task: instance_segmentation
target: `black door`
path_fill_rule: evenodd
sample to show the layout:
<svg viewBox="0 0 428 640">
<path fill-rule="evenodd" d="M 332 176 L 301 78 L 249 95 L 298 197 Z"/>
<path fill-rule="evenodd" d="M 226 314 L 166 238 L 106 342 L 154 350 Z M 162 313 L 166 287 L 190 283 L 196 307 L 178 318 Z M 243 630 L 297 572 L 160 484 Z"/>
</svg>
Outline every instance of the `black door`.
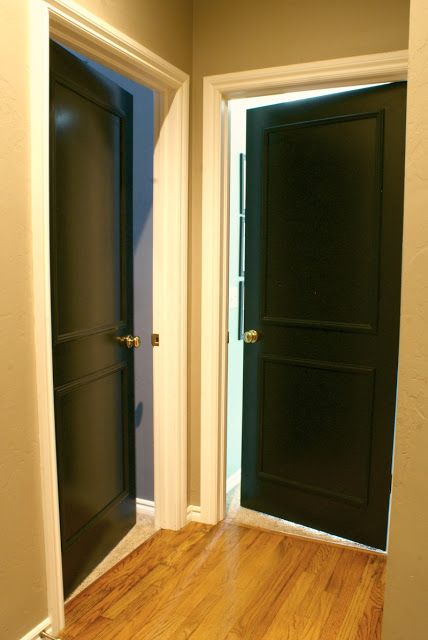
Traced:
<svg viewBox="0 0 428 640">
<path fill-rule="evenodd" d="M 247 111 L 247 174 L 245 326 L 259 331 L 258 342 L 244 345 L 244 372 L 242 505 L 382 549 L 386 545 L 395 408 L 399 329 L 406 87 L 404 82 Z"/>
<path fill-rule="evenodd" d="M 133 351 L 116 338 L 133 333 L 132 274 L 132 97 L 116 85 L 102 77 L 55 43 L 51 43 L 51 90 L 50 135 L 51 170 L 51 269 L 53 357 L 56 435 L 64 587 L 66 596 L 120 540 L 135 522 L 134 402 Z"/>
</svg>

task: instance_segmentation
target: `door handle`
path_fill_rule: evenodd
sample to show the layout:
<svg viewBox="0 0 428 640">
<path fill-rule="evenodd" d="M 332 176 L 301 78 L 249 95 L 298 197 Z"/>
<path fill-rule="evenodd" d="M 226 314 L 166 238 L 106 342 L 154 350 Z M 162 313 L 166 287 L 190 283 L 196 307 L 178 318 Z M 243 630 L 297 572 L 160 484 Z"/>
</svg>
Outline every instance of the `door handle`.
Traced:
<svg viewBox="0 0 428 640">
<path fill-rule="evenodd" d="M 261 333 L 254 329 L 252 329 L 244 332 L 243 336 L 244 340 L 245 343 L 249 344 L 253 344 L 260 340 L 261 336 Z"/>
<path fill-rule="evenodd" d="M 133 336 L 129 334 L 130 335 L 117 337 L 117 339 L 122 345 L 127 347 L 129 349 L 135 348 L 136 349 L 140 347 L 141 345 L 141 338 L 138 336 Z"/>
</svg>

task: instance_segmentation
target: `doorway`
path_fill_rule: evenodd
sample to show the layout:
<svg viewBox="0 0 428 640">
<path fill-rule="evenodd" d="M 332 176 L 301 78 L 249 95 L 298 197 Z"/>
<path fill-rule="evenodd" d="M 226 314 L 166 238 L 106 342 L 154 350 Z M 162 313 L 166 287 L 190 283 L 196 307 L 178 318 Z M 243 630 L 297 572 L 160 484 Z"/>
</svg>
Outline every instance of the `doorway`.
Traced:
<svg viewBox="0 0 428 640">
<path fill-rule="evenodd" d="M 329 60 L 325 60 L 204 77 L 203 128 L 202 226 L 201 363 L 201 396 L 204 400 L 200 416 L 201 432 L 201 521 L 214 524 L 225 517 L 227 382 L 228 283 L 229 207 L 229 145 L 228 100 L 259 95 L 272 95 L 282 92 L 366 84 L 406 81 L 408 72 L 408 56 L 406 50 Z"/>
<path fill-rule="evenodd" d="M 288 530 L 307 525 L 380 548 L 385 548 L 397 367 L 404 132 L 405 89 L 399 85 L 377 89 L 347 87 L 348 97 L 321 98 L 344 89 L 282 95 L 277 108 L 265 108 L 276 101 L 272 97 L 229 102 L 230 176 L 229 341 L 226 486 L 228 511 L 239 514 L 240 449 L 243 395 L 245 414 L 244 450 L 245 474 L 242 498 L 251 511 L 240 513 L 244 521 L 257 522 L 254 510 L 276 515 L 292 514 Z M 375 140 L 359 150 L 364 132 L 360 129 L 355 147 L 348 128 L 330 148 L 329 136 L 340 112 L 340 127 L 347 122 L 355 128 L 356 113 L 365 113 L 364 118 L 374 117 L 378 98 L 388 123 L 382 143 L 389 145 L 388 136 L 401 132 L 395 156 L 400 157 L 393 171 L 375 163 L 364 184 L 374 184 L 372 176 L 382 175 L 386 212 L 380 237 L 378 231 L 375 186 L 368 186 L 367 201 L 356 206 L 352 214 L 345 200 L 359 201 L 350 179 L 336 180 L 352 149 L 361 156 L 361 167 L 356 171 L 357 157 L 354 153 L 349 170 L 362 177 L 365 165 L 384 151 Z M 356 282 L 355 269 L 360 272 L 365 260 L 369 269 L 363 279 L 367 288 L 367 300 L 355 301 L 363 288 L 358 284 L 348 310 L 349 318 L 371 314 L 372 320 L 356 325 L 343 318 L 340 323 L 317 319 L 331 313 L 331 292 L 323 291 L 322 276 L 330 259 L 335 263 L 357 251 L 349 266 L 349 277 L 342 289 L 348 292 L 333 313 L 342 315 L 348 304 L 345 299 Z M 390 340 L 389 353 L 395 352 L 393 360 L 373 361 L 371 366 L 345 366 L 346 354 L 333 349 L 333 331 L 373 334 L 367 341 Z M 354 230 L 338 230 L 343 223 L 333 215 L 336 188 L 343 180 L 348 186 L 339 199 L 343 210 L 359 220 L 359 211 L 367 211 L 367 230 L 362 219 Z M 246 270 L 244 245 L 246 213 L 245 193 L 250 194 L 251 235 L 247 233 L 247 262 L 251 295 L 244 296 Z M 249 189 L 245 190 L 245 110 L 257 107 L 251 114 L 247 143 L 251 145 Z M 243 337 L 246 342 L 267 341 L 260 360 L 245 346 L 246 369 L 244 394 L 242 372 Z M 255 340 L 245 328 L 244 299 L 250 309 L 251 322 L 263 327 Z M 328 276 L 338 301 L 347 268 L 344 262 L 337 277 Z M 377 281 L 390 298 L 392 307 L 379 306 L 380 324 L 377 319 Z M 288 341 L 279 332 L 289 326 L 294 340 L 277 355 L 275 346 Z M 379 440 L 390 445 L 384 460 L 376 456 Z M 345 444 L 340 458 L 326 454 L 325 442 L 329 451 L 340 450 L 340 439 Z M 349 503 L 334 514 L 335 502 L 327 504 L 328 498 Z M 313 241 L 323 238 L 321 249 L 304 244 L 314 234 Z M 300 267 L 289 261 L 285 270 L 286 255 L 297 255 Z M 360 338 L 340 335 L 337 342 L 350 343 Z M 328 172 L 334 157 L 340 158 L 329 179 Z M 295 192 L 297 199 L 288 213 L 286 205 Z M 353 246 L 360 232 L 364 239 L 358 250 Z M 310 145 L 310 155 L 298 150 L 301 144 Z M 317 350 L 322 340 L 329 344 L 325 353 Z M 308 285 L 308 306 L 301 305 Z M 326 362 L 333 352 L 340 363 Z M 374 497 L 384 483 L 383 499 Z M 308 346 L 313 341 L 317 346 L 315 357 Z M 285 240 L 295 233 L 294 248 Z M 389 436 L 379 435 L 389 422 Z M 379 388 L 374 393 L 376 365 Z M 300 169 L 293 179 L 293 161 Z M 344 459 L 345 451 L 353 451 L 345 465 Z M 266 119 L 268 129 L 262 129 L 258 123 Z M 378 259 L 382 261 L 382 277 L 377 269 Z M 345 236 L 353 237 L 345 251 Z M 336 222 L 328 231 L 330 214 Z M 402 110 L 396 122 L 391 113 Z M 322 472 L 322 458 L 330 458 Z M 298 348 L 301 333 L 303 357 Z M 287 145 L 287 156 L 278 150 Z M 305 468 L 302 460 L 312 459 Z M 286 167 L 287 157 L 295 159 Z M 318 138 L 323 138 L 317 153 Z M 261 215 L 265 222 L 255 222 Z M 307 495 L 314 492 L 313 502 Z M 309 500 L 307 511 L 302 505 Z"/>
<path fill-rule="evenodd" d="M 54 634 L 64 627 L 64 598 L 62 581 L 53 394 L 50 294 L 49 205 L 49 37 L 155 91 L 155 136 L 153 209 L 154 241 L 153 306 L 153 329 L 160 337 L 159 347 L 153 353 L 154 434 L 156 527 L 179 529 L 187 522 L 187 389 L 187 255 L 188 123 L 189 85 L 188 75 L 88 12 L 83 16 L 77 8 L 46 1 L 36 0 L 31 6 L 30 32 L 31 36 L 31 184 L 33 235 L 34 329 L 36 353 L 38 423 L 41 463 L 41 479 L 49 618 Z M 161 401 L 166 392 L 170 400 L 167 406 Z M 177 319 L 174 325 L 170 325 L 171 314 Z"/>
</svg>

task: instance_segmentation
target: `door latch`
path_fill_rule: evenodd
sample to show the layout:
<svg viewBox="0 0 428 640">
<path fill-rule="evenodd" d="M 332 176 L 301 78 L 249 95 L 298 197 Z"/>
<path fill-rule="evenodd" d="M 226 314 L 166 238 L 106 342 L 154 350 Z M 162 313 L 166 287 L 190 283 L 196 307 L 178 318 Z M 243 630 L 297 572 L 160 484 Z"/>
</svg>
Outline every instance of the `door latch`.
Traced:
<svg viewBox="0 0 428 640">
<path fill-rule="evenodd" d="M 160 342 L 159 335 L 160 334 L 154 333 L 151 336 L 151 343 L 153 347 L 158 346 L 159 346 L 159 340 Z"/>
</svg>

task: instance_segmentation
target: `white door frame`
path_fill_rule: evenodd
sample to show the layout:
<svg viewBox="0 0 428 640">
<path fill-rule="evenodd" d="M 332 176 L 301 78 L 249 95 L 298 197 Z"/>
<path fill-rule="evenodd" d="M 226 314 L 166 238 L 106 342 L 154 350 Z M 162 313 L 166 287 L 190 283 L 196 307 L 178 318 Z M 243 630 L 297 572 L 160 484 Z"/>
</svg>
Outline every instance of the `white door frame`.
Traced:
<svg viewBox="0 0 428 640">
<path fill-rule="evenodd" d="M 408 58 L 407 50 L 269 68 L 205 77 L 203 89 L 203 157 L 202 212 L 202 289 L 201 332 L 201 511 L 200 521 L 213 525 L 223 519 L 225 514 L 225 489 L 226 455 L 228 288 L 229 203 L 229 159 L 227 103 L 230 98 L 241 98 L 300 90 L 306 90 L 403 80 L 407 79 Z"/>
<path fill-rule="evenodd" d="M 34 334 L 36 354 L 37 395 L 41 467 L 41 477 L 49 618 L 53 632 L 57 633 L 64 625 L 64 601 L 62 579 L 54 416 L 51 331 L 49 229 L 49 41 L 51 37 L 100 63 L 156 91 L 153 208 L 154 212 L 153 331 L 160 334 L 160 346 L 154 349 L 153 368 L 154 396 L 154 452 L 156 524 L 160 528 L 179 529 L 187 522 L 187 238 L 189 76 L 70 0 L 32 0 L 30 4 L 31 148 L 31 171 L 34 307 Z"/>
</svg>

